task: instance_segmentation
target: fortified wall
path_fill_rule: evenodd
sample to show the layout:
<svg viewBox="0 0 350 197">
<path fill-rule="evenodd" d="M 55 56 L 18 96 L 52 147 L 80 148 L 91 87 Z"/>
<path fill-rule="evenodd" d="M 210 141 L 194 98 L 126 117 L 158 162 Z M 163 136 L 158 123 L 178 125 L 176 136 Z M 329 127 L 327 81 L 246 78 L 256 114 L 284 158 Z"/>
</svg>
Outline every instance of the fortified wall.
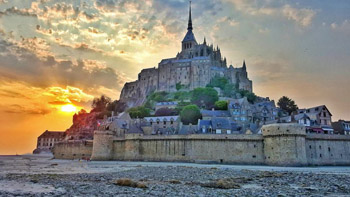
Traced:
<svg viewBox="0 0 350 197">
<path fill-rule="evenodd" d="M 189 135 L 182 135 L 148 136 L 140 134 L 128 134 L 123 138 L 117 138 L 112 131 L 95 131 L 93 143 L 71 145 L 69 142 L 56 144 L 53 152 L 55 158 L 70 159 L 76 159 L 80 156 L 86 156 L 90 154 L 92 160 L 111 160 L 134 161 L 156 161 L 179 162 L 212 163 L 237 164 L 262 165 L 291 166 L 324 165 L 350 165 L 350 136 L 330 135 L 310 135 L 305 133 L 305 128 L 297 124 L 273 124 L 262 127 L 262 135 L 214 135 L 203 134 Z"/>
</svg>

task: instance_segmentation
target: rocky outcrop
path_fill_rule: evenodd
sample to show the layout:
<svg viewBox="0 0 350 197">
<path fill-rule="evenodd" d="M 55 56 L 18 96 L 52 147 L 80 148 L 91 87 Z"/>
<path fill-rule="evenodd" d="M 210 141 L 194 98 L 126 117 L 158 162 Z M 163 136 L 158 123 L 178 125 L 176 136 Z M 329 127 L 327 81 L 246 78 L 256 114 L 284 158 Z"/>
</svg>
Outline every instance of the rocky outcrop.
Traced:
<svg viewBox="0 0 350 197">
<path fill-rule="evenodd" d="M 73 117 L 73 124 L 70 128 L 66 130 L 66 136 L 65 140 L 89 140 L 93 139 L 94 130 L 96 130 L 98 126 L 98 113 L 94 112 L 90 112 L 92 113 L 76 114 Z"/>
</svg>

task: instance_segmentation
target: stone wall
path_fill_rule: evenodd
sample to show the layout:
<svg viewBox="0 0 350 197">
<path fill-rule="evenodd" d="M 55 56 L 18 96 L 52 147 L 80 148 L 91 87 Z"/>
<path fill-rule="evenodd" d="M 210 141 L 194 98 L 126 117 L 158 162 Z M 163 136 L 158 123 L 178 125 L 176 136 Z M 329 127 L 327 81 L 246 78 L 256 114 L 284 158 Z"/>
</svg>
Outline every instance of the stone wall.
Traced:
<svg viewBox="0 0 350 197">
<path fill-rule="evenodd" d="M 331 165 L 350 165 L 350 136 L 310 134 L 305 134 L 305 128 L 297 124 L 273 124 L 262 127 L 262 135 L 210 135 L 206 134 L 190 135 L 168 135 L 164 136 L 135 134 L 128 134 L 123 137 L 116 137 L 113 132 L 107 131 L 95 131 L 93 145 L 91 141 L 83 142 L 69 141 L 56 144 L 53 151 L 56 159 L 76 159 L 91 156 L 91 160 L 114 160 L 137 161 L 157 161 L 180 162 L 214 163 L 235 164 L 244 164 L 257 165 L 261 164 L 281 166 Z"/>
<path fill-rule="evenodd" d="M 308 134 L 306 137 L 306 153 L 309 165 L 350 165 L 350 136 L 342 135 L 330 135 Z"/>
<path fill-rule="evenodd" d="M 235 164 L 264 164 L 263 147 L 263 139 L 261 135 L 181 135 L 159 136 L 146 136 L 133 134 L 135 135 L 128 135 L 124 138 L 114 139 L 114 150 L 112 158 L 102 150 L 97 153 L 93 153 L 92 160 L 112 160 L 153 161 L 165 161 L 188 162 L 218 163 Z"/>
<path fill-rule="evenodd" d="M 262 127 L 262 131 L 264 139 L 264 146 L 265 162 L 267 165 L 290 166 L 305 166 L 307 163 L 305 148 L 305 138 L 306 134 L 305 131 L 305 127 L 297 124 L 272 124 L 270 125 L 266 125 Z"/>
<path fill-rule="evenodd" d="M 93 144 L 92 140 L 88 141 L 65 141 L 57 143 L 55 145 L 52 152 L 53 152 L 55 160 L 56 159 L 86 159 L 91 157 L 92 152 Z"/>
</svg>

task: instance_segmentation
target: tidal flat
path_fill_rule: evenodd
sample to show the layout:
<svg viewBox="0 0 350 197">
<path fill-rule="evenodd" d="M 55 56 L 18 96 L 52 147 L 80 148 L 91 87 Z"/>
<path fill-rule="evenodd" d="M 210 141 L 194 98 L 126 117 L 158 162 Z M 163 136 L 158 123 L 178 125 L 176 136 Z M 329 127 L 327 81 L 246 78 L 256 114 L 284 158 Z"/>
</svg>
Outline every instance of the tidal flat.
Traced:
<svg viewBox="0 0 350 197">
<path fill-rule="evenodd" d="M 223 165 L 214 165 L 187 163 L 141 162 L 95 161 L 63 160 L 52 159 L 52 155 L 20 155 L 16 156 L 0 156 L 0 196 L 120 196 L 350 196 L 350 167 L 305 167 L 301 168 L 287 167 L 255 166 Z"/>
</svg>

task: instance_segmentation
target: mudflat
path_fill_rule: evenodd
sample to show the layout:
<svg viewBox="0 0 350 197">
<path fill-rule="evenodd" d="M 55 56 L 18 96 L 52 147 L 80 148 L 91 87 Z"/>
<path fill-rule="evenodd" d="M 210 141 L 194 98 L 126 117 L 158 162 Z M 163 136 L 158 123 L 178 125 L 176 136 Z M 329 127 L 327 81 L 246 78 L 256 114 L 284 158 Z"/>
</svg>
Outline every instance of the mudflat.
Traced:
<svg viewBox="0 0 350 197">
<path fill-rule="evenodd" d="M 223 195 L 236 196 L 306 196 L 310 195 L 321 196 L 325 195 L 332 196 L 350 195 L 350 167 L 307 167 L 303 168 L 258 166 L 218 165 L 213 165 L 186 163 L 140 162 L 97 161 L 61 160 L 52 159 L 52 155 L 20 155 L 18 156 L 0 156 L 0 196 L 116 196 L 219 196 Z"/>
</svg>

